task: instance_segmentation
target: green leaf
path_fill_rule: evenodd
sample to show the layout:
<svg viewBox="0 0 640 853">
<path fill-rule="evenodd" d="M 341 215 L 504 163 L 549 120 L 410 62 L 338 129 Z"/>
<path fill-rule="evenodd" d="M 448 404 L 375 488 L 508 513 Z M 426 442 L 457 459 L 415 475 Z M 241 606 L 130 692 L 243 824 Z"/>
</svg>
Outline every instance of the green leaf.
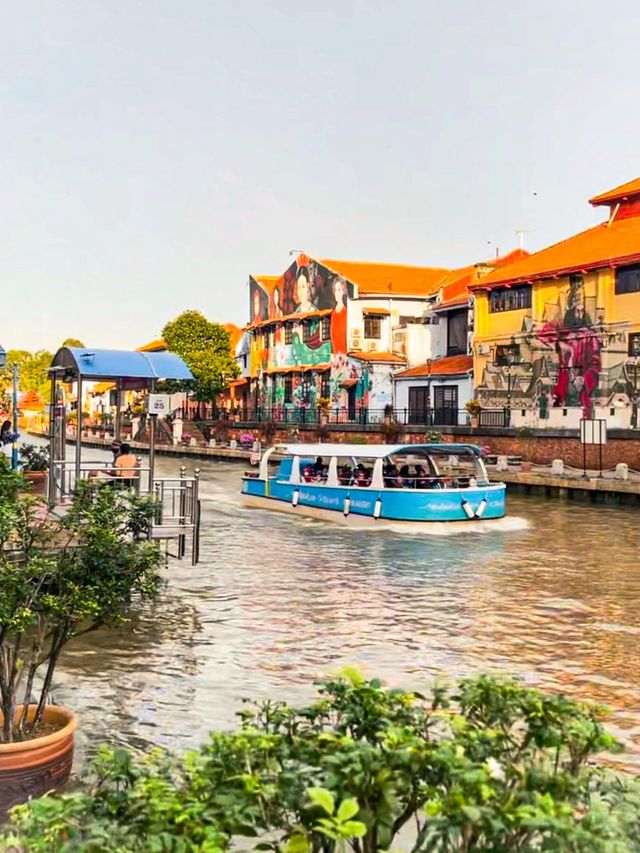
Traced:
<svg viewBox="0 0 640 853">
<path fill-rule="evenodd" d="M 360 821 L 347 821 L 340 826 L 340 833 L 342 837 L 363 837 L 367 832 L 367 828 L 365 824 Z"/>
<path fill-rule="evenodd" d="M 290 836 L 285 845 L 284 848 L 285 853 L 308 853 L 309 849 L 310 849 L 308 840 L 306 835 L 300 832 L 296 832 Z"/>
<path fill-rule="evenodd" d="M 334 814 L 335 808 L 335 800 L 333 794 L 325 788 L 311 788 L 306 792 L 314 804 L 319 806 L 330 816 Z"/>
<path fill-rule="evenodd" d="M 349 820 L 357 814 L 359 810 L 359 806 L 357 800 L 354 798 L 350 798 L 342 801 L 337 812 L 337 820 L 342 823 Z"/>
</svg>

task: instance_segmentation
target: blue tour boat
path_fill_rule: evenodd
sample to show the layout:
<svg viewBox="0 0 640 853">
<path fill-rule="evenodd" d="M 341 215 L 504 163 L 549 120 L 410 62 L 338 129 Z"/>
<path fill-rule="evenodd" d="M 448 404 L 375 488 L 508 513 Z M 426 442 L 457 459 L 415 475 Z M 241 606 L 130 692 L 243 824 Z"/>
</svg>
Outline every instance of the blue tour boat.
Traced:
<svg viewBox="0 0 640 853">
<path fill-rule="evenodd" d="M 505 514 L 505 484 L 489 482 L 479 448 L 471 444 L 430 443 L 402 445 L 293 444 L 277 445 L 267 450 L 261 460 L 258 474 L 245 474 L 242 486 L 243 503 L 248 506 L 355 524 L 367 521 L 422 522 L 474 521 L 502 518 Z M 272 467 L 275 453 L 279 458 L 278 468 Z"/>
</svg>

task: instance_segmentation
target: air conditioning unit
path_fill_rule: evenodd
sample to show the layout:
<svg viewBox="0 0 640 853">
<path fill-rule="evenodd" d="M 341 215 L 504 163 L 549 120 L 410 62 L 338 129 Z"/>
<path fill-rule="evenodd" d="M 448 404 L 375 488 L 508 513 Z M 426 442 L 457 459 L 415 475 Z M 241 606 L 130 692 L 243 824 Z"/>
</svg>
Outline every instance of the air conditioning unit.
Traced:
<svg viewBox="0 0 640 853">
<path fill-rule="evenodd" d="M 479 344 L 477 348 L 477 351 L 478 355 L 489 355 L 490 353 L 490 348 L 488 344 Z"/>
<path fill-rule="evenodd" d="M 353 351 L 357 351 L 362 349 L 362 341 L 361 337 L 359 333 L 353 333 L 349 338 L 349 349 Z"/>
<path fill-rule="evenodd" d="M 379 346 L 378 342 L 375 341 L 371 341 L 367 343 L 367 351 L 371 352 L 375 352 L 379 350 Z"/>
</svg>

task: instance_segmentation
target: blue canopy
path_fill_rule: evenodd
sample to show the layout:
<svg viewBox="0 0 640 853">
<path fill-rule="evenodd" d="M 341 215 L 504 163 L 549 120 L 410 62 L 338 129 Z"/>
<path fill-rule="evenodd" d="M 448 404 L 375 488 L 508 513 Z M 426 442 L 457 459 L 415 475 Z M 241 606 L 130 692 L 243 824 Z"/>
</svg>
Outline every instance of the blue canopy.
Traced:
<svg viewBox="0 0 640 853">
<path fill-rule="evenodd" d="M 55 353 L 49 373 L 60 374 L 72 374 L 75 379 L 79 377 L 91 381 L 116 380 L 139 380 L 143 386 L 154 380 L 190 380 L 194 378 L 184 361 L 177 355 L 167 352 L 148 352 L 68 347 L 63 347 Z"/>
</svg>

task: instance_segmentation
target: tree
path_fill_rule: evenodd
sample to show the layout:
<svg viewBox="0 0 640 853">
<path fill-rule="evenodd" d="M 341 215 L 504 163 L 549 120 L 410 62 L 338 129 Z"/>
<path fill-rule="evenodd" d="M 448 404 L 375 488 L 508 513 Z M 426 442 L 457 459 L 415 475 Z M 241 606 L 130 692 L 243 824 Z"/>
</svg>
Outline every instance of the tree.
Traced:
<svg viewBox="0 0 640 853">
<path fill-rule="evenodd" d="M 85 344 L 79 339 L 73 338 L 67 338 L 62 342 L 61 347 L 68 347 L 85 348 Z"/>
<path fill-rule="evenodd" d="M 209 321 L 200 312 L 191 310 L 184 312 L 174 320 L 166 324 L 162 332 L 168 350 L 182 357 L 194 375 L 196 381 L 186 384 L 182 383 L 174 390 L 192 390 L 195 401 L 211 401 L 226 388 L 229 382 L 239 374 L 239 369 L 231 352 L 229 335 L 222 325 Z"/>
<path fill-rule="evenodd" d="M 7 354 L 7 367 L 0 374 L 0 392 L 4 395 L 11 393 L 12 377 L 12 365 L 17 364 L 19 371 L 19 390 L 24 392 L 35 391 L 42 401 L 49 401 L 50 390 L 48 372 L 53 357 L 51 353 L 45 350 L 40 350 L 33 353 L 25 350 L 9 350 Z"/>
</svg>

